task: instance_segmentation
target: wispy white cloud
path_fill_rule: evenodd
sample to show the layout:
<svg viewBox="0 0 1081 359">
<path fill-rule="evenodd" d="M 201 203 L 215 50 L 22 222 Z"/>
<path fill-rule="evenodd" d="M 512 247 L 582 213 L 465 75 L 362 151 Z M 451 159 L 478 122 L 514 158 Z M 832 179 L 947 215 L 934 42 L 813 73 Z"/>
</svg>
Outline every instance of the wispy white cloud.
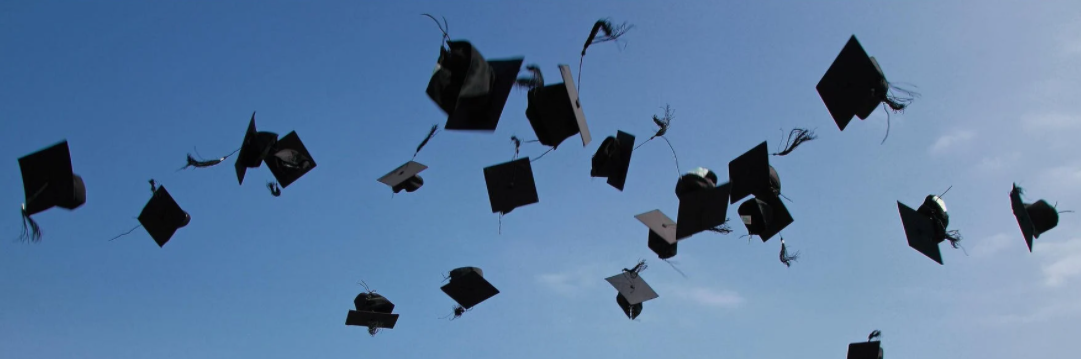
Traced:
<svg viewBox="0 0 1081 359">
<path fill-rule="evenodd" d="M 993 256 L 1002 251 L 1023 241 L 1020 230 L 1015 233 L 999 233 L 992 236 L 975 241 L 969 245 L 973 256 L 979 258 L 985 258 Z"/>
<path fill-rule="evenodd" d="M 1081 301 L 1077 301 L 1071 298 L 1066 300 L 1059 300 L 1050 304 L 1040 305 L 1019 306 L 1022 308 L 1034 308 L 1026 313 L 1018 314 L 1003 314 L 993 315 L 987 318 L 992 324 L 1007 325 L 1027 324 L 1044 322 L 1049 320 L 1073 317 L 1081 314 Z"/>
<path fill-rule="evenodd" d="M 952 148 L 969 142 L 977 136 L 973 131 L 965 130 L 961 130 L 959 131 L 940 136 L 931 147 L 929 150 L 930 153 L 935 154 L 943 153 Z"/>
<path fill-rule="evenodd" d="M 1044 260 L 1042 267 L 1042 272 L 1044 276 L 1044 284 L 1050 287 L 1060 287 L 1069 281 L 1081 276 L 1081 238 L 1076 238 L 1062 242 L 1044 242 L 1034 246 L 1034 252 L 1038 253 Z"/>
<path fill-rule="evenodd" d="M 1012 152 L 1012 153 L 982 158 L 976 165 L 976 170 L 987 172 L 992 172 L 1001 170 L 1010 167 L 1014 164 L 1021 158 L 1021 154 L 1018 152 Z"/>
<path fill-rule="evenodd" d="M 679 298 L 693 302 L 700 305 L 712 307 L 730 309 L 739 307 L 745 302 L 744 298 L 736 292 L 731 290 L 720 290 L 703 287 L 694 287 L 690 288 L 677 289 L 673 291 L 673 295 Z"/>
<path fill-rule="evenodd" d="M 570 296 L 580 293 L 587 289 L 603 284 L 602 275 L 596 269 L 597 266 L 587 266 L 556 273 L 546 273 L 537 275 L 535 278 L 537 282 L 547 287 L 552 291 L 561 295 Z"/>
<path fill-rule="evenodd" d="M 1037 179 L 1037 183 L 1041 193 L 1054 193 L 1060 197 L 1072 195 L 1081 194 L 1081 189 L 1078 185 L 1081 181 L 1081 163 L 1072 163 L 1070 164 L 1064 164 L 1046 169 L 1038 174 Z"/>
<path fill-rule="evenodd" d="M 1046 135 L 1052 131 L 1061 131 L 1072 130 L 1081 128 L 1081 115 L 1058 112 L 1047 112 L 1045 113 L 1034 113 L 1023 116 L 1021 122 L 1024 130 L 1027 131 Z"/>
</svg>

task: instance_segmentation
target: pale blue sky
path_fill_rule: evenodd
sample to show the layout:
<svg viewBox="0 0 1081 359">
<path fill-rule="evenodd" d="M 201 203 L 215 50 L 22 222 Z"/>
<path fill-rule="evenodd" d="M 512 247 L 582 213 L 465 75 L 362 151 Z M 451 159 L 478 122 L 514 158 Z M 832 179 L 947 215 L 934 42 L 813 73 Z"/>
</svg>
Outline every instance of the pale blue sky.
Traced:
<svg viewBox="0 0 1081 359">
<path fill-rule="evenodd" d="M 2 1 L 0 5 L 0 156 L 9 160 L 0 174 L 5 216 L 0 217 L 0 265 L 0 356 L 7 358 L 664 358 L 843 358 L 848 344 L 880 328 L 889 358 L 1072 358 L 1081 311 L 1081 224 L 1069 213 L 1028 252 L 1010 210 L 1008 194 L 1012 181 L 1026 187 L 1029 201 L 1042 198 L 1081 211 L 1081 160 L 1077 159 L 1076 134 L 1081 128 L 1081 3 L 1074 1 L 764 1 L 744 2 L 510 1 L 400 2 L 320 1 Z M 423 92 L 437 58 L 440 34 L 424 11 L 448 18 L 452 39 L 470 39 L 488 59 L 523 56 L 555 80 L 560 63 L 574 65 L 592 22 L 606 16 L 635 24 L 622 51 L 608 43 L 589 49 L 580 95 L 595 141 L 584 149 L 569 142 L 533 165 L 541 201 L 503 217 L 501 236 L 483 184 L 482 168 L 511 159 L 510 135 L 534 138 L 525 116 L 525 93 L 513 91 L 495 134 L 441 132 L 416 159 L 430 166 L 421 191 L 392 196 L 376 179 L 408 159 L 428 128 L 446 118 Z M 689 278 L 681 277 L 646 248 L 646 229 L 632 216 L 657 208 L 675 217 L 674 166 L 664 143 L 651 143 L 635 152 L 625 193 L 589 177 L 590 157 L 603 138 L 623 129 L 645 140 L 654 128 L 649 118 L 668 102 L 678 111 L 669 136 L 684 170 L 703 165 L 726 177 L 728 161 L 766 139 L 775 147 L 781 128 L 816 127 L 819 138 L 786 157 L 773 157 L 796 221 L 782 235 L 803 257 L 789 269 L 777 261 L 778 242 L 739 239 L 741 224 L 733 235 L 702 234 L 681 243 L 676 261 Z M 889 141 L 879 144 L 886 127 L 883 111 L 839 133 L 813 87 L 852 33 L 893 80 L 915 84 L 923 95 L 904 115 L 893 116 Z M 207 158 L 235 150 L 254 109 L 260 129 L 282 133 L 296 130 L 320 166 L 273 199 L 261 184 L 272 176 L 265 167 L 249 171 L 245 186 L 237 187 L 231 159 L 220 167 L 175 173 L 194 145 Z M 41 244 L 16 243 L 22 187 L 16 158 L 67 138 L 75 168 L 88 184 L 87 204 L 75 211 L 51 210 L 35 217 L 46 233 Z M 952 185 L 947 201 L 952 227 L 963 231 L 968 256 L 943 244 L 944 267 L 907 247 L 894 201 L 915 205 Z M 110 243 L 107 239 L 131 227 L 149 197 L 147 178 L 158 179 L 194 218 L 161 249 L 141 230 Z M 445 270 L 476 265 L 503 292 L 455 321 L 440 320 L 454 304 L 439 289 Z M 616 307 L 614 290 L 602 279 L 646 257 L 652 266 L 643 274 L 660 294 L 634 323 Z M 342 323 L 362 280 L 393 301 L 402 320 L 376 337 Z M 523 153 L 536 156 L 544 148 L 527 145 Z"/>
</svg>

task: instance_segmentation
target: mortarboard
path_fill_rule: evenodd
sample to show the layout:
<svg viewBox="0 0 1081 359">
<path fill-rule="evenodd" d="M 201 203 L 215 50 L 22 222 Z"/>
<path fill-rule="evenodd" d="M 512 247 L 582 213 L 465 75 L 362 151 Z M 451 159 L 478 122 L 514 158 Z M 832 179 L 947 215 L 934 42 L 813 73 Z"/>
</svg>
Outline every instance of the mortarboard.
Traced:
<svg viewBox="0 0 1081 359">
<path fill-rule="evenodd" d="M 853 34 L 817 85 L 816 89 L 840 130 L 843 131 L 854 116 L 865 119 L 885 100 L 889 85 L 875 59 L 867 54 Z"/>
<path fill-rule="evenodd" d="M 278 140 L 264 160 L 268 168 L 274 176 L 282 188 L 285 188 L 316 167 L 316 163 L 307 150 L 297 134 L 294 130 Z"/>
<path fill-rule="evenodd" d="M 647 301 L 658 298 L 659 296 L 638 273 L 625 271 L 624 273 L 619 274 L 606 278 L 606 281 L 614 287 L 626 300 L 629 305 L 633 305 L 640 304 Z"/>
<path fill-rule="evenodd" d="M 608 177 L 607 183 L 617 189 L 623 191 L 627 175 L 629 170 L 629 166 L 635 140 L 635 136 L 622 131 L 618 131 L 616 136 L 609 136 L 603 141 L 597 151 L 592 158 L 592 162 L 591 177 Z"/>
<path fill-rule="evenodd" d="M 660 259 L 667 259 L 673 257 L 677 254 L 677 226 L 676 222 L 670 219 L 659 210 L 655 210 L 637 215 L 634 217 L 649 228 L 648 240 L 647 244 L 650 249 L 659 256 Z"/>
<path fill-rule="evenodd" d="M 794 222 L 789 211 L 778 196 L 767 196 L 763 197 L 756 197 L 742 203 L 737 210 L 750 235 L 758 235 L 764 243 Z"/>
<path fill-rule="evenodd" d="M 680 240 L 724 224 L 726 220 L 729 193 L 732 186 L 728 183 L 718 186 L 685 191 L 679 198 L 679 207 L 677 219 L 676 239 Z"/>
<path fill-rule="evenodd" d="M 190 217 L 188 213 L 184 211 L 180 207 L 163 186 L 158 186 L 154 191 L 152 197 L 144 207 L 138 218 L 138 220 L 160 247 L 167 243 L 178 229 L 187 225 L 190 221 Z"/>
<path fill-rule="evenodd" d="M 738 201 L 751 195 L 758 197 L 776 196 L 780 194 L 780 182 L 776 171 L 769 163 L 769 156 L 766 140 L 730 162 L 729 163 L 729 175 L 732 186 L 730 197 L 730 203 L 734 204 Z"/>
<path fill-rule="evenodd" d="M 956 243 L 961 239 L 956 231 L 947 231 L 949 219 L 945 204 L 939 196 L 928 195 L 918 209 L 914 210 L 898 201 L 898 207 L 909 246 L 939 263 L 943 264 L 940 250 L 938 244 L 948 239 L 956 248 Z"/>
<path fill-rule="evenodd" d="M 393 329 L 399 317 L 399 314 L 392 314 L 395 305 L 385 297 L 379 294 L 372 292 L 365 292 L 360 294 L 355 298 L 354 302 L 356 309 L 348 312 L 345 324 L 353 326 L 365 326 L 369 328 L 369 334 L 374 335 L 381 328 Z"/>
<path fill-rule="evenodd" d="M 515 160 L 491 166 L 484 168 L 484 175 L 490 201 L 492 212 L 506 214 L 517 208 L 531 204 L 538 203 L 539 199 L 529 158 L 521 158 Z"/>
<path fill-rule="evenodd" d="M 621 308 L 627 317 L 632 320 L 641 314 L 643 307 L 643 303 L 634 304 L 630 304 L 626 298 L 622 293 L 617 293 L 616 299 L 617 303 Z"/>
<path fill-rule="evenodd" d="M 1024 237 L 1028 248 L 1031 253 L 1032 249 L 1033 239 L 1038 237 L 1045 232 L 1057 226 L 1059 218 L 1057 210 L 1047 202 L 1042 199 L 1034 203 L 1024 203 L 1021 197 L 1023 190 L 1014 183 L 1010 196 L 1013 212 Z"/>
<path fill-rule="evenodd" d="M 564 82 L 532 89 L 528 93 L 528 106 L 526 112 L 527 117 L 540 143 L 547 146 L 556 147 L 566 139 L 576 134 L 581 134 L 583 146 L 589 145 L 591 138 L 570 69 L 569 65 L 558 65 Z"/>
<path fill-rule="evenodd" d="M 495 131 L 500 117 L 523 61 L 522 58 L 487 61 L 473 45 L 467 41 L 446 41 L 447 48 L 441 48 L 437 68 L 430 80 L 426 91 L 428 95 L 449 117 L 444 129 L 453 130 L 478 130 Z"/>
<path fill-rule="evenodd" d="M 70 152 L 67 141 L 65 140 L 51 146 L 20 158 L 18 160 L 22 176 L 25 199 L 22 210 L 24 222 L 24 235 L 35 241 L 40 239 L 40 229 L 30 216 L 55 207 L 59 207 L 71 210 L 78 208 L 86 202 L 86 194 L 85 185 L 81 177 L 73 173 Z M 27 222 L 32 229 L 32 233 L 25 233 Z"/>
<path fill-rule="evenodd" d="M 246 173 L 246 168 L 258 168 L 278 140 L 278 134 L 270 132 L 257 132 L 255 122 L 255 111 L 252 116 L 235 163 L 236 172 L 239 184 L 242 184 Z"/>
<path fill-rule="evenodd" d="M 469 309 L 482 302 L 500 293 L 496 288 L 483 278 L 483 273 L 481 269 L 476 267 L 463 267 L 450 271 L 449 282 L 440 289 L 465 309 Z"/>
<path fill-rule="evenodd" d="M 409 192 L 413 192 L 420 188 L 423 184 L 423 180 L 418 174 L 428 168 L 426 165 L 413 161 L 409 161 L 401 166 L 382 177 L 378 181 L 391 187 L 394 193 L 398 193 L 403 190 Z"/>
<path fill-rule="evenodd" d="M 864 342 L 850 343 L 847 354 L 847 359 L 881 359 L 883 358 L 880 341 L 870 341 Z"/>
</svg>

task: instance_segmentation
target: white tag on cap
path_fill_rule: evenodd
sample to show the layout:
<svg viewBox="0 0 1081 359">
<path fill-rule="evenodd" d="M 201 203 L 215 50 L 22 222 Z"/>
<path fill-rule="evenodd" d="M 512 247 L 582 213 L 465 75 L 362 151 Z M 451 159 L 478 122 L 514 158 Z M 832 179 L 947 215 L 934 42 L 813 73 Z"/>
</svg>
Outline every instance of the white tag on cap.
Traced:
<svg viewBox="0 0 1081 359">
<path fill-rule="evenodd" d="M 742 220 L 745 225 L 751 225 L 752 223 L 752 217 L 749 215 L 744 215 L 740 216 Z"/>
</svg>

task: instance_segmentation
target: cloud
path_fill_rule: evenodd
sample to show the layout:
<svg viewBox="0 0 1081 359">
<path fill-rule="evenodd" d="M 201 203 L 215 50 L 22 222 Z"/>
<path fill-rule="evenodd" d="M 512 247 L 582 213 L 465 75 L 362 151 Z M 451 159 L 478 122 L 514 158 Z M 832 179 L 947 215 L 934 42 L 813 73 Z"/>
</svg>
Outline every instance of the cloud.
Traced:
<svg viewBox="0 0 1081 359">
<path fill-rule="evenodd" d="M 1073 114 L 1068 114 L 1057 112 L 1030 114 L 1023 116 L 1021 122 L 1024 130 L 1045 135 L 1050 131 L 1063 131 L 1081 128 L 1081 116 Z"/>
<path fill-rule="evenodd" d="M 1038 179 L 1038 186 L 1040 193 L 1054 193 L 1056 197 L 1061 197 L 1078 194 L 1080 189 L 1077 184 L 1081 182 L 1081 164 L 1075 163 L 1056 166 L 1045 170 L 1040 173 Z"/>
<path fill-rule="evenodd" d="M 997 171 L 1010 167 L 1020 159 L 1021 155 L 1019 152 L 1013 152 L 1008 154 L 991 157 L 986 157 L 980 160 L 976 165 L 977 170 L 988 172 Z"/>
<path fill-rule="evenodd" d="M 746 300 L 736 292 L 729 290 L 719 290 L 702 287 L 693 287 L 695 288 L 678 289 L 673 292 L 675 296 L 695 303 L 700 305 L 719 308 L 730 309 L 741 306 Z"/>
<path fill-rule="evenodd" d="M 1023 242 L 1020 230 L 1015 233 L 1007 233 L 1005 232 L 996 234 L 987 238 L 981 239 L 975 242 L 971 246 L 971 250 L 974 257 L 984 258 L 993 256 L 1001 251 L 1019 243 Z"/>
<path fill-rule="evenodd" d="M 1044 276 L 1044 284 L 1050 287 L 1060 287 L 1067 282 L 1077 277 L 1081 276 L 1081 238 L 1075 238 L 1064 242 L 1049 242 L 1034 244 L 1034 251 L 1040 254 L 1044 258 L 1045 262 L 1042 266 L 1042 272 Z"/>
<path fill-rule="evenodd" d="M 535 278 L 537 282 L 547 287 L 554 292 L 566 296 L 572 296 L 588 288 L 594 287 L 600 283 L 597 273 L 586 266 L 571 270 L 557 273 L 549 273 L 537 275 Z"/>
<path fill-rule="evenodd" d="M 966 130 L 962 130 L 957 132 L 941 136 L 935 142 L 930 148 L 929 152 L 935 154 L 944 152 L 953 147 L 962 145 L 972 140 L 975 136 L 974 132 Z"/>
</svg>

